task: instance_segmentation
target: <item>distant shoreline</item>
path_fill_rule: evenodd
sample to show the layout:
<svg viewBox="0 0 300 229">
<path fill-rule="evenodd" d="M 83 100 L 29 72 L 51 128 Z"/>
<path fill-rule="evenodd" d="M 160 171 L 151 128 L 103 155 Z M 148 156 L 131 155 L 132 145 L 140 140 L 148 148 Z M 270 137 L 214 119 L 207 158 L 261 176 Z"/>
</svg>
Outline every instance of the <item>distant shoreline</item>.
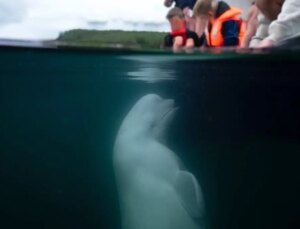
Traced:
<svg viewBox="0 0 300 229">
<path fill-rule="evenodd" d="M 18 39 L 14 39 L 0 38 L 0 46 L 15 47 L 34 47 L 41 48 L 72 47 L 95 48 L 118 48 L 125 49 L 123 48 L 136 49 L 159 49 L 161 45 L 166 34 L 165 32 L 136 31 L 110 30 L 91 30 L 76 29 L 68 31 L 62 32 L 56 39 L 42 40 Z"/>
<path fill-rule="evenodd" d="M 165 32 L 134 31 L 112 30 L 90 30 L 76 29 L 61 33 L 55 41 L 62 45 L 67 46 L 85 47 L 108 48 L 122 48 L 145 49 L 159 49 L 161 45 L 166 34 Z"/>
</svg>

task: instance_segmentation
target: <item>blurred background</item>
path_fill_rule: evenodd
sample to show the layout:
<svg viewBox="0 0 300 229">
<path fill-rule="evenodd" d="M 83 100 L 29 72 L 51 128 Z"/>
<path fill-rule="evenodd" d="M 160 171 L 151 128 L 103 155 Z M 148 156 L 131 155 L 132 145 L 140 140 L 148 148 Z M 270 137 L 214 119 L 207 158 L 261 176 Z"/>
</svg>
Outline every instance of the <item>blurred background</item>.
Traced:
<svg viewBox="0 0 300 229">
<path fill-rule="evenodd" d="M 131 0 L 124 1 L 120 0 L 109 1 L 99 0 L 18 0 L 12 1 L 0 0 L 0 39 L 30 39 L 34 40 L 43 39 L 53 39 L 57 38 L 59 34 L 65 31 L 73 29 L 112 30 L 143 31 L 158 31 L 165 32 L 169 30 L 169 26 L 165 18 L 168 9 L 163 4 L 163 0 L 153 0 L 149 1 Z M 233 6 L 241 7 L 245 10 L 244 15 L 252 0 L 227 0 L 228 3 Z"/>
</svg>

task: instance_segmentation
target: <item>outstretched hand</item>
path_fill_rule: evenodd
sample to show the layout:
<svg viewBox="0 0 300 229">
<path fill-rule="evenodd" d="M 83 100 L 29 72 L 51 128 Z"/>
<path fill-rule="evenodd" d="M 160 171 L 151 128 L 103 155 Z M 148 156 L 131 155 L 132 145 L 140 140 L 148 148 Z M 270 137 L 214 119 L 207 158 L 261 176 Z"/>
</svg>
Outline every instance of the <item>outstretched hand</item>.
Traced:
<svg viewBox="0 0 300 229">
<path fill-rule="evenodd" d="M 265 38 L 267 39 L 262 40 L 256 47 L 257 48 L 268 48 L 274 46 L 274 42 L 272 40 Z"/>
</svg>

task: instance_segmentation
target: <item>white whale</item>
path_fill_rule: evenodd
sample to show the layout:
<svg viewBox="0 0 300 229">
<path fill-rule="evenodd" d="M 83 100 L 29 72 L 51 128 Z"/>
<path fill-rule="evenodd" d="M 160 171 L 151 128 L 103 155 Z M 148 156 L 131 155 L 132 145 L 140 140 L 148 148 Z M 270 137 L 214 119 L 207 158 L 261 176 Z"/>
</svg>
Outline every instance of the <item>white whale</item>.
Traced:
<svg viewBox="0 0 300 229">
<path fill-rule="evenodd" d="M 176 111 L 173 100 L 165 100 L 154 94 L 148 94 L 140 99 L 133 107 L 123 121 L 120 128 L 115 142 L 114 149 L 113 160 L 119 195 L 123 229 L 201 229 L 205 228 L 204 207 L 204 203 L 201 189 L 194 175 L 182 169 L 182 164 L 174 153 L 164 145 L 164 135 Z"/>
</svg>

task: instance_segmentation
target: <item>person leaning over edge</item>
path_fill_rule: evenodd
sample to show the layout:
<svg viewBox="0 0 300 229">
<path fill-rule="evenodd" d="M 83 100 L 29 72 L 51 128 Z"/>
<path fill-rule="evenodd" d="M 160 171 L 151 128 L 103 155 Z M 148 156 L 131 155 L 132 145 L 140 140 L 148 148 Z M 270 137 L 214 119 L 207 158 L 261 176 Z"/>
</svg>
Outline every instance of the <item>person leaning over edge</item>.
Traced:
<svg viewBox="0 0 300 229">
<path fill-rule="evenodd" d="M 258 31 L 253 39 L 261 38 L 261 42 L 252 42 L 251 46 L 254 47 L 261 48 L 274 46 L 279 44 L 285 40 L 293 37 L 300 36 L 300 0 L 256 0 L 256 4 L 262 13 L 265 20 L 269 20 L 271 23 L 267 28 L 267 32 L 265 36 L 261 36 L 258 34 L 259 30 Z M 259 26 L 262 26 L 261 22 Z"/>
<path fill-rule="evenodd" d="M 186 25 L 188 29 L 192 31 L 197 33 L 198 37 L 201 37 L 203 34 L 206 26 L 208 22 L 208 18 L 206 17 L 200 16 L 194 16 L 192 10 L 197 0 L 164 0 L 164 5 L 167 7 L 171 7 L 174 1 L 175 3 L 175 7 L 179 7 L 183 12 L 186 21 Z"/>
<path fill-rule="evenodd" d="M 249 9 L 248 12 L 247 18 L 245 22 L 246 24 L 246 29 L 244 38 L 240 47 L 247 48 L 250 46 L 250 42 L 252 38 L 256 33 L 258 25 L 258 16 L 260 12 L 258 8 L 255 3 L 256 2 L 252 2 L 252 4 Z"/>
<path fill-rule="evenodd" d="M 241 45 L 244 37 L 245 31 L 245 22 L 239 17 L 243 11 L 237 8 L 231 7 L 224 1 L 202 0 L 198 0 L 195 5 L 193 10 L 195 15 L 207 15 L 209 18 L 209 23 L 206 30 L 206 46 L 211 47 L 233 46 L 237 46 Z"/>
<path fill-rule="evenodd" d="M 175 7 L 168 11 L 167 16 L 166 16 L 170 24 L 171 30 L 171 32 L 165 36 L 164 41 L 164 46 L 167 47 L 172 47 L 174 51 L 177 51 L 184 47 L 187 48 L 199 47 L 203 44 L 204 40 L 204 36 L 201 38 L 198 37 L 196 33 L 187 29 L 185 23 L 183 11 L 179 8 Z"/>
</svg>

